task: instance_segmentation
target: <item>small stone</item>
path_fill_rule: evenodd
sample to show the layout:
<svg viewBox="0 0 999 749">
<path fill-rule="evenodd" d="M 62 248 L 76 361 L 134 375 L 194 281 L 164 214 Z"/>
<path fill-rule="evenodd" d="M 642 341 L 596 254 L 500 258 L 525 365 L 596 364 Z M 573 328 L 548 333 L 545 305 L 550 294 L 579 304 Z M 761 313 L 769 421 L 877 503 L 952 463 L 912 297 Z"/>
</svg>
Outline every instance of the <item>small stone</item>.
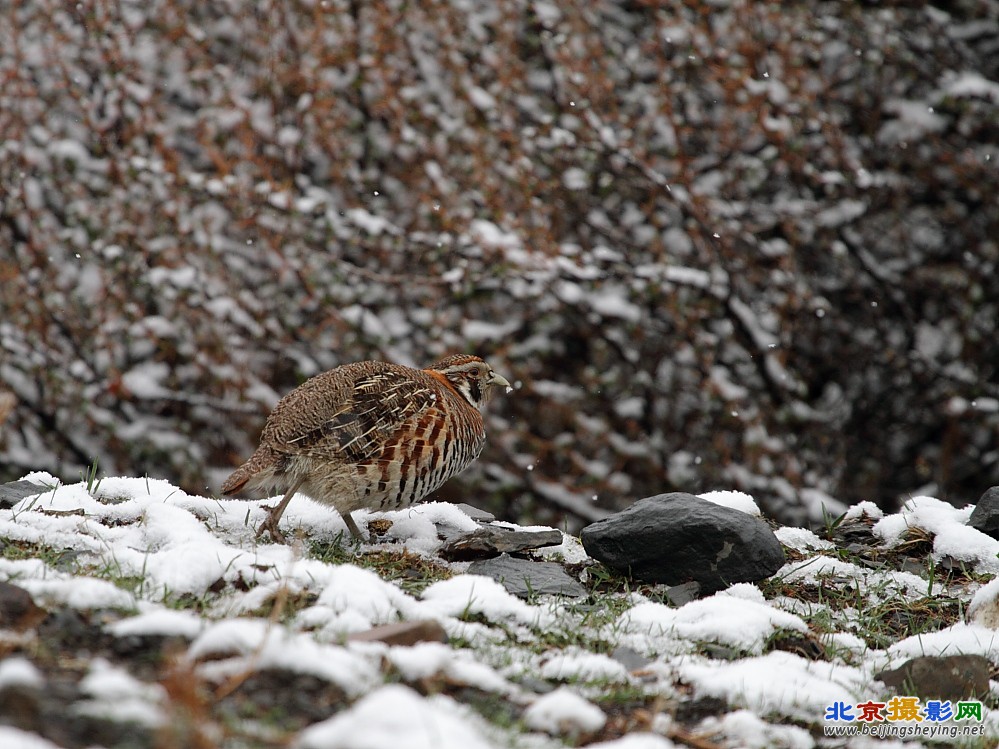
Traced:
<svg viewBox="0 0 999 749">
<path fill-rule="evenodd" d="M 18 586 L 8 582 L 0 582 L 0 628 L 6 628 L 18 630 L 25 630 L 33 628 L 43 620 L 46 615 L 45 611 L 36 605 L 29 592 Z"/>
<path fill-rule="evenodd" d="M 50 490 L 50 488 L 30 481 L 20 480 L 3 484 L 0 484 L 0 509 L 11 509 L 24 498 L 34 496 Z"/>
<path fill-rule="evenodd" d="M 348 641 L 359 642 L 368 642 L 377 641 L 392 645 L 410 646 L 422 642 L 437 642 L 446 643 L 448 639 L 447 635 L 440 623 L 435 620 L 418 620 L 401 622 L 375 627 L 366 631 L 354 633 L 348 636 Z"/>
<path fill-rule="evenodd" d="M 486 523 L 494 521 L 496 519 L 494 515 L 481 509 L 465 503 L 457 503 L 455 506 L 471 518 L 471 519 L 481 523 Z"/>
<path fill-rule="evenodd" d="M 970 516 L 968 524 L 972 527 L 995 538 L 999 538 L 999 485 L 989 489 L 984 493 Z"/>
<path fill-rule="evenodd" d="M 785 562 L 783 547 L 765 521 L 741 511 L 717 505 L 690 494 L 674 492 L 640 500 L 627 509 L 584 528 L 581 534 L 581 541 L 587 553 L 611 568 L 638 580 L 673 585 L 695 582 L 700 584 L 700 595 L 708 595 L 738 582 L 756 582 L 776 573 Z"/>
<path fill-rule="evenodd" d="M 468 569 L 468 573 L 482 575 L 496 579 L 511 593 L 523 598 L 541 594 L 553 594 L 574 597 L 582 597 L 587 595 L 586 589 L 576 580 L 569 576 L 559 564 L 551 562 L 542 562 L 512 557 L 505 553 L 495 558 L 473 562 Z"/>
<path fill-rule="evenodd" d="M 991 662 L 982 656 L 960 654 L 948 656 L 919 656 L 909 660 L 897 668 L 877 674 L 875 678 L 906 695 L 918 696 L 921 700 L 934 699 L 955 701 L 971 697 L 981 699 L 990 692 L 989 678 Z"/>
<path fill-rule="evenodd" d="M 610 657 L 622 664 L 631 672 L 641 669 L 653 661 L 650 659 L 638 652 L 626 646 L 618 646 L 610 653 Z"/>
<path fill-rule="evenodd" d="M 494 557 L 502 553 L 512 553 L 560 544 L 563 540 L 562 533 L 556 530 L 540 531 L 517 530 L 494 526 L 485 526 L 470 532 L 448 539 L 440 550 L 441 556 L 450 561 L 466 561 L 472 559 Z"/>
<path fill-rule="evenodd" d="M 697 599 L 700 593 L 700 584 L 694 581 L 682 584 L 673 586 L 666 591 L 666 595 L 669 601 L 673 606 L 678 607 Z"/>
</svg>

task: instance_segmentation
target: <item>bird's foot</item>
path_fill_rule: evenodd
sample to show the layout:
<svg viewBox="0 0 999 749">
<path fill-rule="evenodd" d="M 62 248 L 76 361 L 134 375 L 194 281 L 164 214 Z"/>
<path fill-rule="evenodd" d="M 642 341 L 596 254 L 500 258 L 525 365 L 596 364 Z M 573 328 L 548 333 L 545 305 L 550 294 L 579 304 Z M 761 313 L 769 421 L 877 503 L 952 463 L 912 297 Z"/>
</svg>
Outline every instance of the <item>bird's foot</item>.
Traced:
<svg viewBox="0 0 999 749">
<path fill-rule="evenodd" d="M 360 530 L 349 512 L 342 513 L 342 517 L 353 540 L 359 543 L 367 543 L 368 539 Z"/>
<path fill-rule="evenodd" d="M 267 508 L 267 514 L 264 520 L 258 527 L 256 531 L 256 538 L 259 539 L 267 531 L 270 535 L 272 540 L 277 543 L 287 544 L 287 539 L 283 532 L 279 529 L 279 522 L 284 508 L 282 503 L 275 506 Z"/>
</svg>

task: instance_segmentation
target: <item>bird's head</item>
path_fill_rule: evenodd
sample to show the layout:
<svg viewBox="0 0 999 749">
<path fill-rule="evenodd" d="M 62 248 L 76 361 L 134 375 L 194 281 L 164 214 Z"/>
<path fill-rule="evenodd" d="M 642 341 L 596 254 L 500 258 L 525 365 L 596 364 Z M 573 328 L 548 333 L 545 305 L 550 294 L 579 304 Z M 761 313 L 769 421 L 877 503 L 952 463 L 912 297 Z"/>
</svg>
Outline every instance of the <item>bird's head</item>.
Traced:
<svg viewBox="0 0 999 749">
<path fill-rule="evenodd" d="M 460 353 L 438 361 L 426 369 L 444 376 L 463 397 L 473 406 L 480 409 L 490 398 L 497 388 L 504 388 L 509 392 L 512 388 L 505 378 L 493 371 L 491 367 L 479 357 Z"/>
</svg>

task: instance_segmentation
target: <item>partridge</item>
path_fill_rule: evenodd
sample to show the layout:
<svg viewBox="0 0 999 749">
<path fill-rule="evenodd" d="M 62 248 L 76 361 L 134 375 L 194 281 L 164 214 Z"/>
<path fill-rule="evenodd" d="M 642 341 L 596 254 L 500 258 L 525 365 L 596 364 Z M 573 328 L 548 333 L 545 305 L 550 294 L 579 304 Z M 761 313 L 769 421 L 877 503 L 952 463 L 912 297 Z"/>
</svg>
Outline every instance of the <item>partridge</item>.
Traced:
<svg viewBox="0 0 999 749">
<path fill-rule="evenodd" d="M 481 453 L 486 438 L 481 409 L 497 388 L 511 389 L 508 381 L 477 356 L 463 354 L 447 357 L 422 370 L 383 362 L 367 361 L 343 365 L 309 379 L 280 400 L 266 421 L 257 450 L 221 485 L 222 494 L 231 495 L 248 488 L 285 492 L 280 502 L 271 508 L 256 533 L 259 538 L 266 530 L 274 540 L 285 540 L 277 524 L 292 497 L 299 492 L 336 509 L 354 538 L 364 538 L 350 514 L 357 509 L 390 510 L 414 504 L 470 465 Z"/>
</svg>

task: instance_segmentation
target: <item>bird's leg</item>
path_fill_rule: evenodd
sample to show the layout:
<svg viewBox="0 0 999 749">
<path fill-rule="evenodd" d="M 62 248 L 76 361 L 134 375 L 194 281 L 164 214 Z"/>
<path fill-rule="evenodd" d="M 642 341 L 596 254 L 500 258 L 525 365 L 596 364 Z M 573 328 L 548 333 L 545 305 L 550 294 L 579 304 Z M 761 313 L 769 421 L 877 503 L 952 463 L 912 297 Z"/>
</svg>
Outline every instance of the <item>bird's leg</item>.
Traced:
<svg viewBox="0 0 999 749">
<path fill-rule="evenodd" d="M 286 539 L 283 533 L 279 529 L 278 524 L 287 506 L 304 481 L 304 479 L 299 479 L 289 488 L 280 502 L 275 506 L 268 508 L 267 516 L 257 529 L 255 537 L 260 538 L 265 531 L 268 531 L 275 542 L 286 543 Z"/>
<path fill-rule="evenodd" d="M 349 531 L 354 538 L 362 543 L 368 541 L 362 533 L 352 517 L 350 512 L 343 512 L 341 515 Z"/>
</svg>

